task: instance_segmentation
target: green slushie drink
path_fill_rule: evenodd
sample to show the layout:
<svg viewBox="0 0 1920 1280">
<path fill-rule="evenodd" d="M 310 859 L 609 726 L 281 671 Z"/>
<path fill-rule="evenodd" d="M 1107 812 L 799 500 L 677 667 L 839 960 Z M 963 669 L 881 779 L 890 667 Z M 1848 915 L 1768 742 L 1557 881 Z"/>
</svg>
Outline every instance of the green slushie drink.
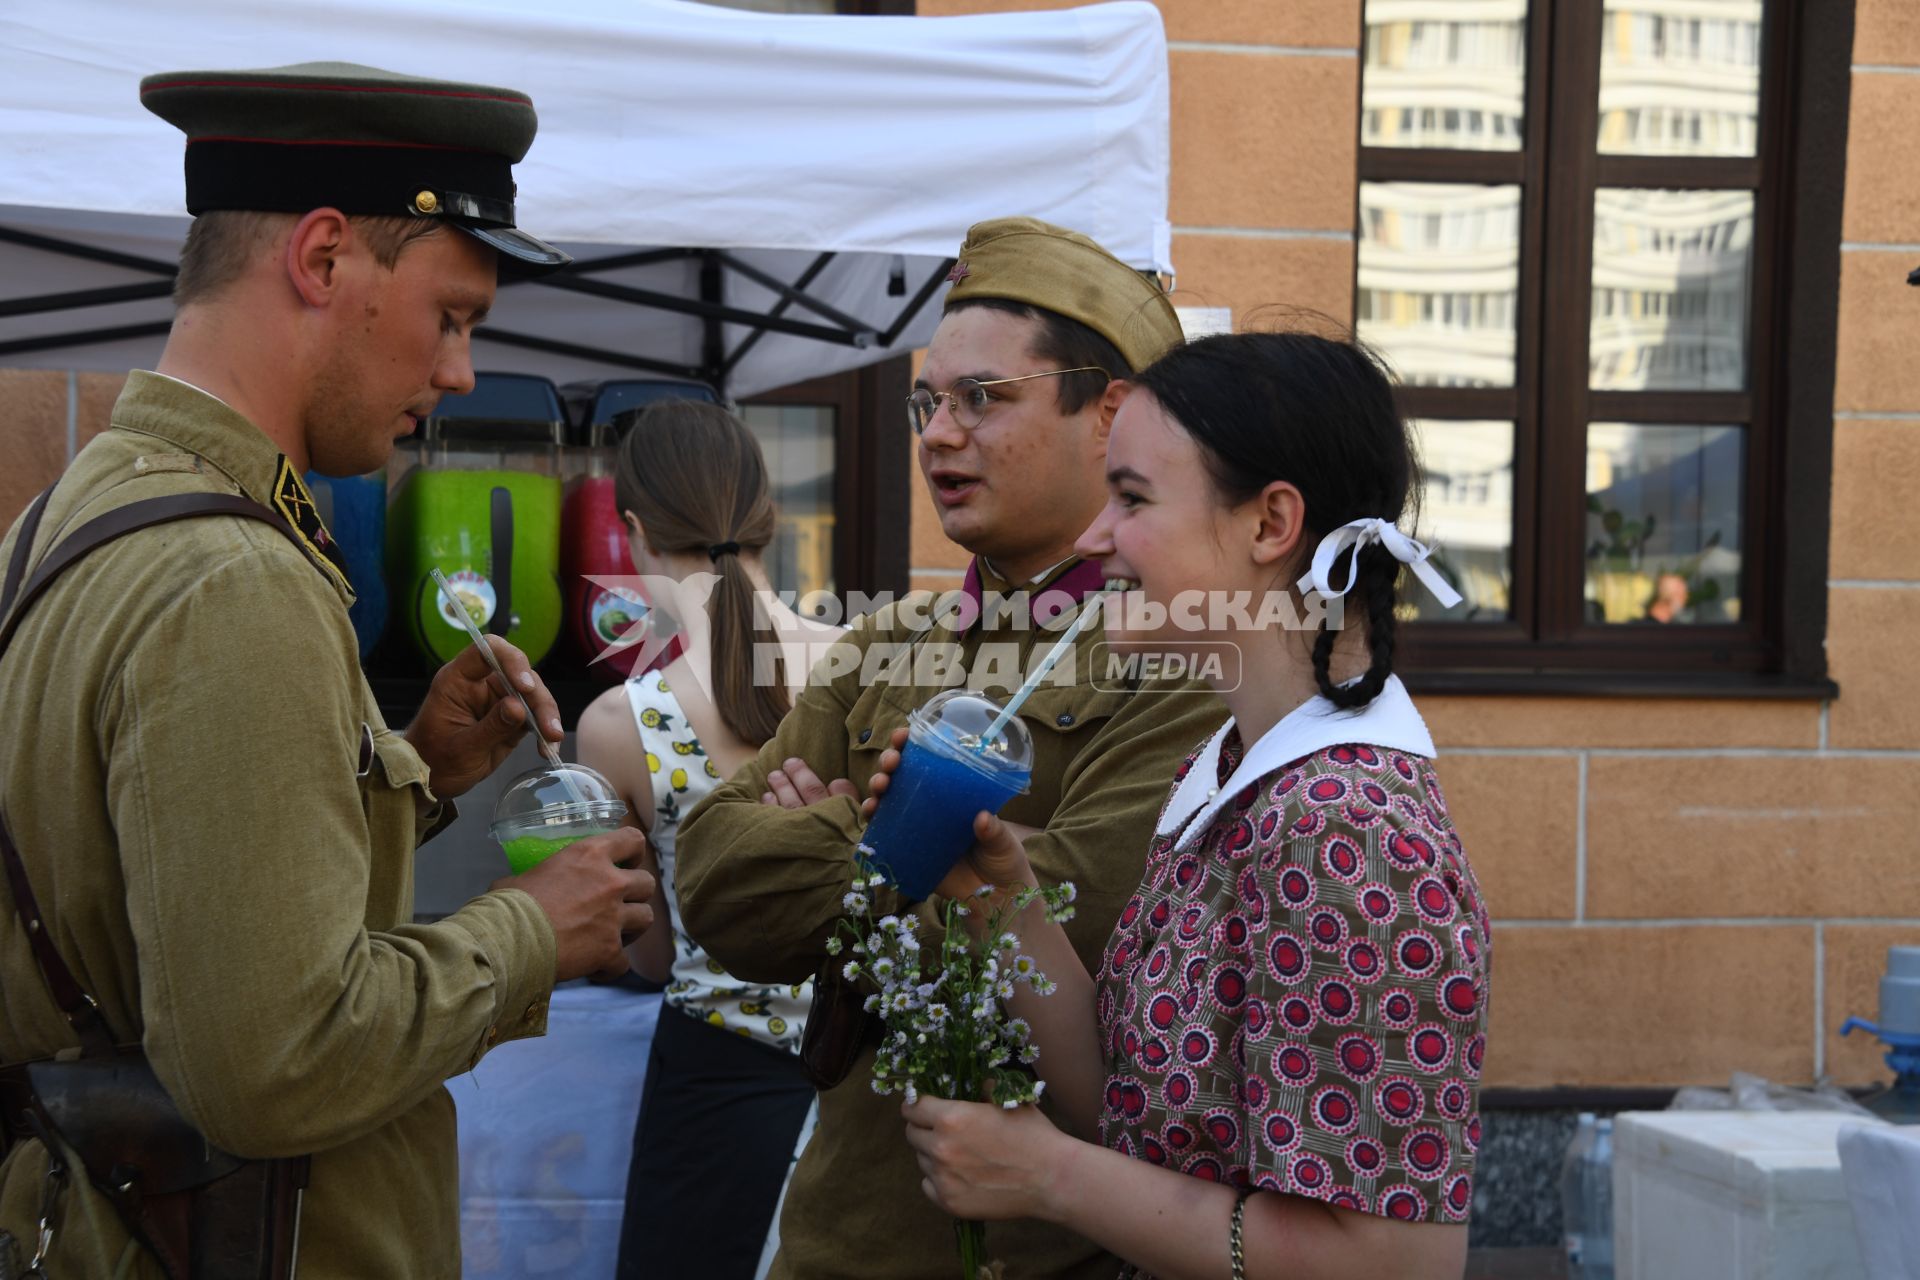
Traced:
<svg viewBox="0 0 1920 1280">
<path fill-rule="evenodd" d="M 503 848 L 513 874 L 523 874 L 568 844 L 617 829 L 628 810 L 605 777 L 581 764 L 558 765 L 542 765 L 519 776 L 507 787 L 496 804 L 490 831 Z"/>
</svg>

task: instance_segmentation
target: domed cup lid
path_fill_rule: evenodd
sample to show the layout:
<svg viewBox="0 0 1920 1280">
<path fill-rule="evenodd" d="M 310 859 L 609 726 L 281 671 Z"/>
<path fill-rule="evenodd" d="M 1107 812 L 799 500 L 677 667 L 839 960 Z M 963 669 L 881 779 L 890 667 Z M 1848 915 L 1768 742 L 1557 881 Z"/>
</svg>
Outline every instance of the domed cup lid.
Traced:
<svg viewBox="0 0 1920 1280">
<path fill-rule="evenodd" d="M 518 776 L 505 788 L 494 806 L 491 830 L 496 837 L 503 839 L 547 828 L 597 824 L 611 826 L 625 816 L 627 809 L 610 782 L 598 772 L 581 764 L 543 764 Z"/>
<path fill-rule="evenodd" d="M 924 732 L 931 733 L 951 748 L 958 748 L 953 754 L 985 769 L 1025 771 L 1031 768 L 1033 750 L 1030 732 L 1017 714 L 998 729 L 990 743 L 982 739 L 1002 711 L 1003 703 L 983 693 L 960 688 L 941 692 L 912 713 L 911 720 Z"/>
</svg>

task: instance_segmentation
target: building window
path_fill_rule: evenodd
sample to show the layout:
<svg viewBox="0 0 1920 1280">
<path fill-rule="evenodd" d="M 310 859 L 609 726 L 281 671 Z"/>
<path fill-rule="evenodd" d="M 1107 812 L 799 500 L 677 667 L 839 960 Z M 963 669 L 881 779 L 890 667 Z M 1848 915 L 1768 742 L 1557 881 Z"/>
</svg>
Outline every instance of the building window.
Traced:
<svg viewBox="0 0 1920 1280">
<path fill-rule="evenodd" d="M 1662 673 L 1736 682 L 1825 675 L 1803 661 L 1790 672 L 1787 570 L 1793 549 L 1775 532 L 1785 517 L 1786 385 L 1794 370 L 1784 303 L 1793 293 L 1797 89 L 1806 69 L 1791 48 L 1802 31 L 1795 4 L 1772 0 L 1366 0 L 1354 314 L 1356 330 L 1392 367 L 1426 467 L 1420 526 L 1464 600 L 1449 611 L 1417 593 L 1405 606 L 1415 669 L 1470 685 L 1470 673 Z"/>
</svg>

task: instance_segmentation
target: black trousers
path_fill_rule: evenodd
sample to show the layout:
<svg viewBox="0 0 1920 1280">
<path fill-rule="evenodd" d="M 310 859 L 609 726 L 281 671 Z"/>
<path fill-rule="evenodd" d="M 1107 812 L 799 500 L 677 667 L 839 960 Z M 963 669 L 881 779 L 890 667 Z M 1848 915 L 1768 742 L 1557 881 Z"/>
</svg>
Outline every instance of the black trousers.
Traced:
<svg viewBox="0 0 1920 1280">
<path fill-rule="evenodd" d="M 703 1022 L 671 1006 L 661 1011 L 645 1079 L 627 1186 L 617 1273 L 619 1280 L 666 1280 L 670 1277 L 699 1277 L 703 1280 L 753 1280 L 796 1143 L 815 1094 L 795 1056 Z"/>
</svg>

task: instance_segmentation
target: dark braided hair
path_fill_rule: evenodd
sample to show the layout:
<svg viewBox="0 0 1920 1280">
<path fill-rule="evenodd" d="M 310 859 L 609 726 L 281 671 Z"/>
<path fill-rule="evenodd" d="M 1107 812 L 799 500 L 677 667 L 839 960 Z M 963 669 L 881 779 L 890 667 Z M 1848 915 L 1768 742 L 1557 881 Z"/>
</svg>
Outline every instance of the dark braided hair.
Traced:
<svg viewBox="0 0 1920 1280">
<path fill-rule="evenodd" d="M 1215 489 L 1233 506 L 1249 501 L 1275 480 L 1291 481 L 1304 498 L 1306 518 L 1299 559 L 1286 580 L 1298 578 L 1324 534 L 1359 518 L 1376 517 L 1397 524 L 1407 509 L 1417 470 L 1409 433 L 1396 408 L 1389 378 L 1374 356 L 1358 344 L 1298 331 L 1211 336 L 1172 350 L 1134 379 L 1197 441 Z M 1321 693 L 1338 708 L 1358 708 L 1369 704 L 1392 674 L 1396 642 L 1395 608 L 1401 565 L 1384 547 L 1372 543 L 1358 551 L 1350 600 L 1364 604 L 1370 655 L 1368 670 L 1357 683 L 1334 685 L 1329 668 L 1337 634 L 1322 623 L 1312 649 L 1313 668 Z M 1337 561 L 1331 576 L 1344 581 L 1344 569 Z"/>
</svg>

